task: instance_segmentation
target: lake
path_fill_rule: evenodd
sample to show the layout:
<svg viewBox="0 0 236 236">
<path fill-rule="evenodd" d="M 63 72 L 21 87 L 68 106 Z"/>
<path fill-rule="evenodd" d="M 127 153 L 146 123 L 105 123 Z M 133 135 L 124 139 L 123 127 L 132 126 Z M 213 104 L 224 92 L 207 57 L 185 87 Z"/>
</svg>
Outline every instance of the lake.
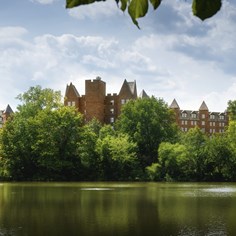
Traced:
<svg viewBox="0 0 236 236">
<path fill-rule="evenodd" d="M 136 235 L 180 236 L 229 235 L 236 236 L 236 184 L 232 183 L 125 183 L 111 183 L 103 182 L 101 183 L 0 183 L 0 236 L 59 236 L 90 235 L 88 236 L 125 235 L 133 236 Z"/>
</svg>

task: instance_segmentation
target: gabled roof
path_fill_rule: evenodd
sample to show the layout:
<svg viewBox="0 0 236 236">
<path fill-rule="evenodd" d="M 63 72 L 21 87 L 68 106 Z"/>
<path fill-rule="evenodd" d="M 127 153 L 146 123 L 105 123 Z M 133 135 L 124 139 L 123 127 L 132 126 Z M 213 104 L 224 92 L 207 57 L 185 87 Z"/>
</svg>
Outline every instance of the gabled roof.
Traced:
<svg viewBox="0 0 236 236">
<path fill-rule="evenodd" d="M 203 101 L 199 109 L 199 111 L 208 111 L 208 108 L 205 102 Z"/>
<path fill-rule="evenodd" d="M 131 94 L 132 96 L 136 98 L 137 96 L 137 94 L 136 81 L 132 82 L 127 82 L 127 80 L 125 79 L 122 86 L 120 91 L 119 94 L 123 93 L 127 93 L 127 92 Z"/>
<path fill-rule="evenodd" d="M 81 97 L 80 96 L 75 86 L 74 86 L 71 82 L 69 86 L 68 84 L 66 88 L 65 97 L 67 95 L 70 89 L 72 89 L 72 90 L 77 97 Z"/>
<path fill-rule="evenodd" d="M 6 108 L 3 113 L 5 113 L 9 114 L 13 113 L 13 111 L 9 104 L 8 104 Z"/>
<path fill-rule="evenodd" d="M 169 107 L 172 109 L 180 109 L 180 108 L 176 100 L 177 99 L 174 99 Z"/>
<path fill-rule="evenodd" d="M 145 91 L 143 90 L 142 90 L 139 96 L 141 98 L 149 98 L 149 97 Z"/>
<path fill-rule="evenodd" d="M 129 87 L 132 94 L 134 95 L 136 92 L 136 81 L 132 82 L 128 82 Z"/>
</svg>

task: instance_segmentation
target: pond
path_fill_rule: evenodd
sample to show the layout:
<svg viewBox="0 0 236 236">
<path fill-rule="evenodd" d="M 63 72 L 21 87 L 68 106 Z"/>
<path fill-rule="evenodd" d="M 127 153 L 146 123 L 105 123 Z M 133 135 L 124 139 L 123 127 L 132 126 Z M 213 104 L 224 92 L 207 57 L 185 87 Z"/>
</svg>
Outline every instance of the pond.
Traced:
<svg viewBox="0 0 236 236">
<path fill-rule="evenodd" d="M 236 184 L 222 183 L 132 183 L 121 182 L 117 183 L 99 182 L 97 183 L 0 183 L 0 236 L 60 236 L 89 235 L 93 236 L 120 235 L 120 236 L 127 235 L 132 236 L 136 235 L 181 236 L 194 235 L 192 236 L 215 235 L 236 235 Z"/>
</svg>

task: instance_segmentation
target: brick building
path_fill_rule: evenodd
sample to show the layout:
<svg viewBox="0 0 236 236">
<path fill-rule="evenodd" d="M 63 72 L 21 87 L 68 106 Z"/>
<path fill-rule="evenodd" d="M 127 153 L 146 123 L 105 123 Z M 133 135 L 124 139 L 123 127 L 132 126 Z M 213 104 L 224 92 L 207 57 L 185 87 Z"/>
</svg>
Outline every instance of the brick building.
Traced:
<svg viewBox="0 0 236 236">
<path fill-rule="evenodd" d="M 131 99 L 137 99 L 137 93 L 136 82 L 128 82 L 125 79 L 119 93 L 110 94 L 110 93 L 106 94 L 106 82 L 102 81 L 100 77 L 98 77 L 94 80 L 85 80 L 85 95 L 80 95 L 77 90 L 75 86 L 71 83 L 67 85 L 65 94 L 64 105 L 69 106 L 75 106 L 78 110 L 78 111 L 84 115 L 85 122 L 91 121 L 94 117 L 98 119 L 101 123 L 110 124 L 114 123 L 117 118 L 120 114 L 122 105 L 126 103 Z M 145 96 L 146 94 L 143 90 L 142 94 Z"/>
<path fill-rule="evenodd" d="M 13 111 L 10 106 L 11 105 L 7 105 L 6 109 L 4 110 L 0 110 L 0 127 L 1 129 L 3 125 L 11 114 L 12 112 L 13 114 Z"/>
<path fill-rule="evenodd" d="M 64 105 L 69 106 L 75 106 L 78 110 L 78 111 L 84 115 L 85 123 L 91 120 L 95 117 L 103 124 L 113 124 L 121 112 L 121 108 L 123 104 L 127 103 L 131 99 L 137 99 L 137 93 L 136 82 L 128 82 L 125 79 L 119 93 L 110 94 L 106 94 L 106 84 L 99 76 L 94 80 L 85 80 L 85 95 L 80 95 L 77 90 L 75 86 L 71 83 L 67 85 L 65 94 Z M 170 106 L 170 109 L 174 110 L 176 117 L 176 121 L 178 125 L 182 131 L 187 132 L 191 128 L 198 126 L 203 132 L 211 134 L 214 133 L 220 133 L 224 132 L 229 120 L 227 112 L 210 112 L 205 102 L 202 103 L 198 111 L 190 110 L 181 110 L 176 100 L 174 99 Z M 139 97 L 143 98 L 148 96 L 143 89 Z"/>
<path fill-rule="evenodd" d="M 178 125 L 182 131 L 186 132 L 191 128 L 197 126 L 204 132 L 209 134 L 218 133 L 223 133 L 228 124 L 229 120 L 229 118 L 227 112 L 210 112 L 205 102 L 203 101 L 198 111 L 190 110 L 181 110 L 176 100 L 174 99 L 170 106 L 170 108 L 174 110 L 176 117 L 176 121 Z"/>
</svg>

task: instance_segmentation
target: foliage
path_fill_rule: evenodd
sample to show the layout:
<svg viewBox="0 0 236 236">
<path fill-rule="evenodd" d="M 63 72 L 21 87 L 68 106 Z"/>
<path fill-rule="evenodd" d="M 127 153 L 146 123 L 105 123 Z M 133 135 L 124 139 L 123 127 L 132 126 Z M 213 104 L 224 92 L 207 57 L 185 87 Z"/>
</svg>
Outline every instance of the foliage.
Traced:
<svg viewBox="0 0 236 236">
<path fill-rule="evenodd" d="M 88 180 L 96 180 L 100 179 L 101 174 L 100 171 L 100 167 L 99 156 L 96 151 L 96 143 L 99 136 L 100 131 L 102 127 L 100 123 L 95 119 L 94 119 L 82 127 L 80 141 L 79 139 L 78 146 L 78 152 L 81 159 L 81 163 L 83 167 L 83 179 Z"/>
<path fill-rule="evenodd" d="M 208 139 L 206 146 L 206 155 L 207 157 L 204 162 L 204 163 L 206 167 L 205 173 L 206 171 L 206 180 L 215 181 L 221 181 L 232 180 L 234 171 L 232 171 L 231 167 L 235 167 L 235 161 L 233 157 L 233 154 L 232 149 L 229 144 L 229 140 L 226 134 L 221 134 L 223 135 L 215 135 Z"/>
<path fill-rule="evenodd" d="M 79 137 L 79 132 L 82 122 L 82 117 L 72 108 L 60 106 L 58 93 L 48 89 L 43 90 L 38 86 L 32 88 L 19 97 L 24 104 L 18 107 L 19 111 L 15 113 L 12 119 L 8 120 L 3 129 L 1 142 L 2 146 L 2 158 L 5 164 L 5 167 L 10 178 L 19 180 L 34 179 L 52 179 L 63 178 L 68 179 L 73 178 L 78 175 L 76 167 L 78 167 L 80 161 L 77 155 L 77 144 Z"/>
<path fill-rule="evenodd" d="M 28 91 L 24 93 L 17 96 L 17 100 L 18 98 L 20 100 L 22 104 L 17 106 L 17 108 L 20 113 L 30 117 L 35 115 L 39 111 L 45 109 L 50 110 L 59 108 L 62 105 L 61 100 L 61 95 L 60 91 L 54 91 L 51 89 L 45 88 L 47 89 L 42 89 L 40 85 L 34 87 L 30 87 Z"/>
<path fill-rule="evenodd" d="M 103 179 L 108 180 L 133 180 L 137 177 L 138 161 L 136 153 L 137 147 L 135 143 L 130 140 L 127 134 L 118 134 L 116 135 L 107 135 L 106 137 L 98 139 L 96 149 L 100 157 L 101 163 L 101 167 L 103 171 Z"/>
<path fill-rule="evenodd" d="M 120 8 L 124 13 L 128 8 L 128 12 L 134 24 L 138 26 L 138 24 L 137 19 L 146 15 L 148 11 L 149 5 L 152 5 L 155 11 L 160 5 L 162 1 L 160 0 L 115 0 L 118 6 L 120 6 Z M 222 2 L 221 4 L 221 0 L 193 0 L 192 3 L 192 11 L 194 15 L 198 17 L 202 20 L 204 20 L 207 18 L 211 17 L 217 13 L 221 8 Z M 95 2 L 106 1 L 104 0 L 66 0 L 66 8 L 71 8 L 76 7 L 82 5 L 90 4 Z"/>
<path fill-rule="evenodd" d="M 151 165 L 146 167 L 145 169 L 147 177 L 147 179 L 153 181 L 157 181 L 161 180 L 161 165 L 158 163 L 152 163 Z"/>
<path fill-rule="evenodd" d="M 84 125 L 82 117 L 74 107 L 63 107 L 59 100 L 60 93 L 37 86 L 31 88 L 25 93 L 18 97 L 22 103 L 15 114 L 9 118 L 0 131 L 0 179 L 25 180 L 119 180 L 184 181 L 236 181 L 236 121 L 231 119 L 225 133 L 207 136 L 197 127 L 179 135 L 174 122 L 174 117 L 164 101 L 153 97 L 144 99 L 132 100 L 123 106 L 121 115 L 114 127 L 107 125 L 102 125 L 95 119 Z M 231 108 L 235 104 L 229 102 Z"/>
<path fill-rule="evenodd" d="M 176 180 L 181 180 L 186 179 L 186 176 L 190 177 L 189 176 L 189 161 L 190 161 L 189 157 L 189 153 L 185 145 L 184 145 L 177 143 L 173 144 L 166 142 L 162 142 L 159 148 L 159 161 L 161 168 L 161 178 L 167 180 L 175 179 Z"/>
<path fill-rule="evenodd" d="M 177 130 L 172 111 L 168 107 L 166 103 L 161 99 L 157 99 L 153 97 L 148 98 L 133 100 L 129 101 L 128 103 L 124 105 L 116 127 L 120 132 L 128 134 L 132 138 L 133 142 L 137 143 L 139 156 L 142 158 L 142 163 L 144 168 L 152 163 L 156 160 L 157 156 L 157 152 L 159 144 L 164 141 L 174 141 L 177 134 Z"/>
<path fill-rule="evenodd" d="M 236 100 L 229 100 L 228 102 L 228 106 L 227 111 L 229 112 L 230 120 L 235 121 L 236 121 Z"/>
</svg>

